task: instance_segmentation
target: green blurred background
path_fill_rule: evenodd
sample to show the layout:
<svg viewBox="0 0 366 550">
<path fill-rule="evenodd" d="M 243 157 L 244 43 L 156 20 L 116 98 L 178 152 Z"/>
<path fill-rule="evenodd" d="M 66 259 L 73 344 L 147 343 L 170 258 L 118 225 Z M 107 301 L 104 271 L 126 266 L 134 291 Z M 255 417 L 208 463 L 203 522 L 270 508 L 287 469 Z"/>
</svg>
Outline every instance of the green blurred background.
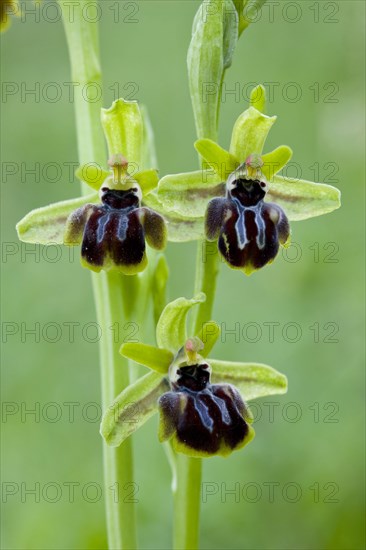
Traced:
<svg viewBox="0 0 366 550">
<path fill-rule="evenodd" d="M 247 83 L 277 83 L 267 112 L 279 116 L 265 149 L 289 143 L 304 178 L 332 182 L 343 191 L 343 209 L 323 217 L 292 225 L 294 246 L 271 266 L 249 278 L 226 268 L 221 269 L 214 318 L 223 325 L 224 334 L 238 323 L 244 332 L 238 339 L 228 333 L 215 349 L 218 358 L 267 362 L 285 373 L 290 381 L 288 395 L 263 399 L 254 404 L 256 439 L 249 447 L 227 459 L 215 458 L 204 461 L 204 495 L 202 506 L 201 548 L 209 549 L 331 549 L 354 550 L 364 548 L 364 500 L 363 249 L 363 197 L 364 3 L 359 1 L 271 3 L 275 20 L 271 21 L 269 9 L 242 36 L 226 79 L 226 91 L 235 89 L 245 95 Z M 78 183 L 70 179 L 65 163 L 78 162 L 73 109 L 64 83 L 70 82 L 68 55 L 61 22 L 50 23 L 56 12 L 47 0 L 48 8 L 37 21 L 29 14 L 24 22 L 17 20 L 2 38 L 2 81 L 19 87 L 19 91 L 2 98 L 2 276 L 3 365 L 2 470 L 3 492 L 2 547 L 8 549 L 73 549 L 106 548 L 104 509 L 96 489 L 102 486 L 102 458 L 98 422 L 100 391 L 97 343 L 89 341 L 96 335 L 89 326 L 95 318 L 89 273 L 63 249 L 47 251 L 18 244 L 14 226 L 32 208 L 78 195 Z M 154 128 L 161 174 L 195 169 L 198 160 L 192 145 L 195 135 L 186 75 L 186 54 L 197 1 L 148 1 L 120 3 L 120 23 L 112 21 L 117 2 L 103 1 L 100 30 L 105 92 L 104 106 L 110 106 L 118 83 L 120 94 L 147 104 Z M 169 467 L 156 436 L 157 418 L 148 422 L 136 435 L 138 517 L 141 549 L 170 548 L 172 511 Z M 167 254 L 170 266 L 169 298 L 192 295 L 195 244 L 169 245 Z M 247 100 L 224 93 L 221 116 L 220 142 L 227 147 L 234 119 L 247 107 Z M 61 166 L 62 176 L 50 168 L 45 177 L 23 174 L 37 163 L 41 170 L 51 162 Z M 59 83 L 63 91 L 61 99 L 51 103 L 49 82 Z M 298 102 L 286 101 L 286 89 L 293 99 L 292 81 L 302 90 Z M 39 83 L 40 97 L 22 96 L 21 90 L 33 88 Z M 40 341 L 25 331 L 39 323 Z M 66 323 L 78 323 L 71 343 Z M 274 337 L 270 339 L 268 323 L 276 323 Z M 17 163 L 17 174 L 6 173 L 13 165 L 3 163 Z M 38 482 L 40 495 L 27 494 Z M 74 500 L 68 496 L 74 482 Z M 74 407 L 73 422 L 68 413 Z M 25 413 L 36 408 L 36 415 Z"/>
</svg>

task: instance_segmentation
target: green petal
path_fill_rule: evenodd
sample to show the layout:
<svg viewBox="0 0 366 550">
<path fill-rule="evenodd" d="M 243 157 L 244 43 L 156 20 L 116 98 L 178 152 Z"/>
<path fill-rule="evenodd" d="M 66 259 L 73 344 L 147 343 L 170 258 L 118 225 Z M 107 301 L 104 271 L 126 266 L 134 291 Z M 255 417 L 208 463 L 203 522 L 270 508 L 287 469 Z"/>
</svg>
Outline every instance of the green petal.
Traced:
<svg viewBox="0 0 366 550">
<path fill-rule="evenodd" d="M 202 342 L 204 344 L 204 348 L 199 352 L 203 357 L 207 357 L 217 341 L 220 335 L 221 330 L 219 325 L 213 321 L 208 321 L 210 322 L 205 323 L 197 336 Z"/>
<path fill-rule="evenodd" d="M 230 153 L 236 157 L 242 163 L 252 154 L 257 154 L 261 155 L 267 136 L 277 117 L 268 117 L 253 107 L 252 106 L 240 115 L 235 124 L 233 130 L 230 148 Z"/>
<path fill-rule="evenodd" d="M 151 369 L 161 374 L 166 374 L 170 365 L 173 361 L 174 355 L 171 351 L 153 346 L 140 343 L 129 342 L 122 345 L 119 352 L 125 357 Z"/>
<path fill-rule="evenodd" d="M 239 390 L 242 395 L 244 400 L 249 400 L 270 395 L 283 394 L 287 392 L 287 378 L 282 374 L 267 365 L 250 363 L 229 362 L 209 359 L 212 369 L 212 383 L 228 383 L 234 385 Z"/>
<path fill-rule="evenodd" d="M 127 388 L 117 397 L 113 403 L 104 414 L 101 425 L 100 431 L 107 444 L 111 446 L 118 446 L 129 436 L 144 424 L 158 409 L 158 400 L 161 395 L 169 390 L 169 385 L 167 380 L 157 373 L 149 373 L 141 378 Z"/>
<path fill-rule="evenodd" d="M 217 196 L 223 196 L 225 192 L 225 186 L 221 182 L 221 178 L 213 171 L 202 170 L 200 171 L 167 175 L 160 180 L 158 189 L 157 196 L 165 211 L 169 212 L 173 212 L 184 218 L 188 219 L 200 217 L 204 217 L 208 201 Z"/>
<path fill-rule="evenodd" d="M 136 165 L 138 170 L 141 168 L 141 156 L 143 141 L 143 123 L 140 109 L 136 101 L 126 101 L 122 99 L 117 99 L 109 109 L 102 109 L 101 120 L 108 146 L 109 155 L 110 157 L 117 154 L 122 154 L 127 159 L 129 163 Z"/>
<path fill-rule="evenodd" d="M 153 309 L 155 325 L 157 324 L 161 314 L 167 302 L 166 297 L 166 290 L 169 274 L 169 270 L 167 262 L 165 257 L 162 253 L 157 259 L 153 274 L 151 283 L 151 287 L 153 303 Z"/>
<path fill-rule="evenodd" d="M 201 156 L 217 174 L 221 181 L 225 181 L 232 172 L 237 169 L 240 163 L 236 158 L 227 151 L 221 147 L 215 142 L 209 139 L 200 139 L 195 142 L 194 146 Z"/>
<path fill-rule="evenodd" d="M 93 163 L 90 163 L 79 166 L 75 173 L 76 177 L 96 191 L 99 191 L 104 181 L 111 173 L 110 171 L 104 170 L 98 165 Z"/>
<path fill-rule="evenodd" d="M 238 16 L 231 0 L 206 0 L 199 8 L 195 17 L 192 30 L 192 37 L 189 48 L 187 58 L 190 91 L 192 100 L 195 121 L 198 137 L 216 136 L 217 121 L 224 71 L 231 63 L 238 36 Z"/>
<path fill-rule="evenodd" d="M 292 157 L 293 153 L 290 147 L 283 145 L 278 147 L 273 151 L 262 156 L 263 163 L 263 167 L 261 169 L 267 179 L 271 180 L 275 174 L 277 174 L 289 161 Z"/>
<path fill-rule="evenodd" d="M 48 206 L 36 209 L 30 212 L 18 223 L 16 227 L 19 239 L 23 242 L 45 244 L 64 244 L 64 234 L 68 217 L 75 210 L 88 203 L 96 203 L 100 202 L 97 193 L 92 195 L 55 203 Z"/>
<path fill-rule="evenodd" d="M 339 208 L 341 204 L 340 200 L 341 196 L 340 191 L 336 188 L 329 185 L 302 180 L 294 180 L 276 175 L 270 183 L 267 195 L 267 201 L 276 203 L 283 208 L 289 220 L 297 221 L 314 217 L 328 213 Z"/>
<path fill-rule="evenodd" d="M 186 322 L 187 315 L 191 308 L 195 305 L 205 301 L 206 297 L 202 292 L 192 299 L 179 298 L 168 304 L 164 309 L 157 324 L 156 335 L 158 346 L 161 348 L 169 349 L 174 354 L 178 352 L 180 348 L 184 345 L 187 339 Z"/>
<path fill-rule="evenodd" d="M 203 215 L 198 218 L 190 218 L 186 216 L 171 212 L 166 208 L 164 206 L 155 193 L 151 193 L 143 200 L 143 204 L 161 214 L 164 218 L 167 225 L 168 233 L 168 240 L 174 242 L 185 242 L 197 240 L 201 240 L 204 236 L 204 219 Z"/>
<path fill-rule="evenodd" d="M 265 113 L 266 107 L 266 91 L 264 86 L 262 85 L 257 85 L 252 91 L 250 95 L 250 106 L 254 108 L 262 113 Z"/>
<path fill-rule="evenodd" d="M 142 192 L 144 196 L 148 194 L 157 187 L 159 180 L 158 174 L 157 170 L 153 169 L 142 171 L 131 175 L 137 181 L 141 188 Z"/>
</svg>

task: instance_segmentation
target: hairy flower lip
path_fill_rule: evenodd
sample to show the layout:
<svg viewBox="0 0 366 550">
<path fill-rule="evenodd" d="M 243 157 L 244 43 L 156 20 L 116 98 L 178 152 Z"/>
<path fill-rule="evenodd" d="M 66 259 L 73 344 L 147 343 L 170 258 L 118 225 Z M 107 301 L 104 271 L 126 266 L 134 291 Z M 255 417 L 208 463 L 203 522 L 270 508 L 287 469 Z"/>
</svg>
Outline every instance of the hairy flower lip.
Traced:
<svg viewBox="0 0 366 550">
<path fill-rule="evenodd" d="M 203 457 L 215 455 L 228 455 L 233 451 L 241 448 L 253 438 L 254 432 L 248 423 L 249 418 L 246 414 L 246 406 L 236 388 L 230 385 L 221 384 L 215 385 L 208 384 L 202 390 L 194 391 L 187 388 L 167 392 L 159 398 L 160 422 L 159 432 L 161 441 L 170 439 L 176 451 Z"/>
</svg>

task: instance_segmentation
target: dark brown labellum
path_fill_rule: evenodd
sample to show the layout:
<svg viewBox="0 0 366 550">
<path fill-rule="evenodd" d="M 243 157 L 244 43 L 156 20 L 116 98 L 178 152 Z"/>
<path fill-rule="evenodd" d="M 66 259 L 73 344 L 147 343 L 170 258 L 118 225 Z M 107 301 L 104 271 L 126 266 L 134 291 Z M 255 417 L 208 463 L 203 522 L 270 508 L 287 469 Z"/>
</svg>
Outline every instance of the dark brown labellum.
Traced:
<svg viewBox="0 0 366 550">
<path fill-rule="evenodd" d="M 218 245 L 220 252 L 226 261 L 231 267 L 241 269 L 248 274 L 255 270 L 260 268 L 274 260 L 278 252 L 280 244 L 285 244 L 289 237 L 290 231 L 288 220 L 282 209 L 277 205 L 264 202 L 266 184 L 257 180 L 239 179 L 232 182 L 226 198 L 217 198 L 210 201 L 206 215 L 206 235 L 209 241 L 218 239 Z"/>
<path fill-rule="evenodd" d="M 205 364 L 180 367 L 177 372 L 178 378 L 172 385 L 172 391 L 166 393 L 159 399 L 159 406 L 161 415 L 160 430 L 160 436 L 161 440 L 172 438 L 173 445 L 178 452 L 183 452 L 192 456 L 209 456 L 217 454 L 226 455 L 243 446 L 252 438 L 254 433 L 249 423 L 250 418 L 247 407 L 236 388 L 228 384 L 210 384 L 209 366 Z"/>
<path fill-rule="evenodd" d="M 82 239 L 81 255 L 83 265 L 95 271 L 114 268 L 126 274 L 134 274 L 143 270 L 147 264 L 145 238 L 152 248 L 160 249 L 164 248 L 166 241 L 166 230 L 164 220 L 160 215 L 145 207 L 140 207 L 138 189 L 119 190 L 105 187 L 101 189 L 101 205 L 88 204 L 71 214 L 68 221 L 65 239 L 65 244 L 78 244 Z"/>
</svg>

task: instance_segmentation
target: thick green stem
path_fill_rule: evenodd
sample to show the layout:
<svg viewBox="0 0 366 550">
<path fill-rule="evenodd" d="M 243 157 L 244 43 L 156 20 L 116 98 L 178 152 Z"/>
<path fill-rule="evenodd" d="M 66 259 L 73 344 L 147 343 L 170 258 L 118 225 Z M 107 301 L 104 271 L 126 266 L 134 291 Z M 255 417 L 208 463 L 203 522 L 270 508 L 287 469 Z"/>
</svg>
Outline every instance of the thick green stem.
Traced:
<svg viewBox="0 0 366 550">
<path fill-rule="evenodd" d="M 188 457 L 182 454 L 177 454 L 175 463 L 176 469 L 176 474 L 175 487 L 173 487 L 174 497 L 174 550 L 194 550 L 198 548 L 199 539 L 201 482 L 202 464 L 202 459 Z"/>
<path fill-rule="evenodd" d="M 70 10 L 70 2 L 59 0 L 62 9 L 64 25 L 69 49 L 72 77 L 75 93 L 75 108 L 79 157 L 80 164 L 93 162 L 103 166 L 105 159 L 105 148 L 100 118 L 102 104 L 101 93 L 102 87 L 99 57 L 98 32 L 97 24 L 88 22 L 82 14 L 88 0 L 81 0 Z M 100 341 L 100 355 L 103 411 L 108 407 L 119 392 L 129 384 L 130 377 L 127 362 L 119 353 L 120 342 L 116 330 L 121 324 L 124 307 L 122 293 L 125 278 L 117 273 L 104 273 L 92 275 L 98 322 L 102 331 L 102 337 Z M 106 512 L 109 548 L 117 550 L 124 548 L 129 550 L 137 547 L 136 534 L 135 507 L 133 503 L 124 503 L 123 491 L 130 490 L 133 482 L 133 460 L 131 439 L 116 449 L 103 446 Z M 88 92 L 99 92 L 100 100 L 96 101 L 89 99 Z M 89 192 L 84 188 L 83 193 Z"/>
</svg>

